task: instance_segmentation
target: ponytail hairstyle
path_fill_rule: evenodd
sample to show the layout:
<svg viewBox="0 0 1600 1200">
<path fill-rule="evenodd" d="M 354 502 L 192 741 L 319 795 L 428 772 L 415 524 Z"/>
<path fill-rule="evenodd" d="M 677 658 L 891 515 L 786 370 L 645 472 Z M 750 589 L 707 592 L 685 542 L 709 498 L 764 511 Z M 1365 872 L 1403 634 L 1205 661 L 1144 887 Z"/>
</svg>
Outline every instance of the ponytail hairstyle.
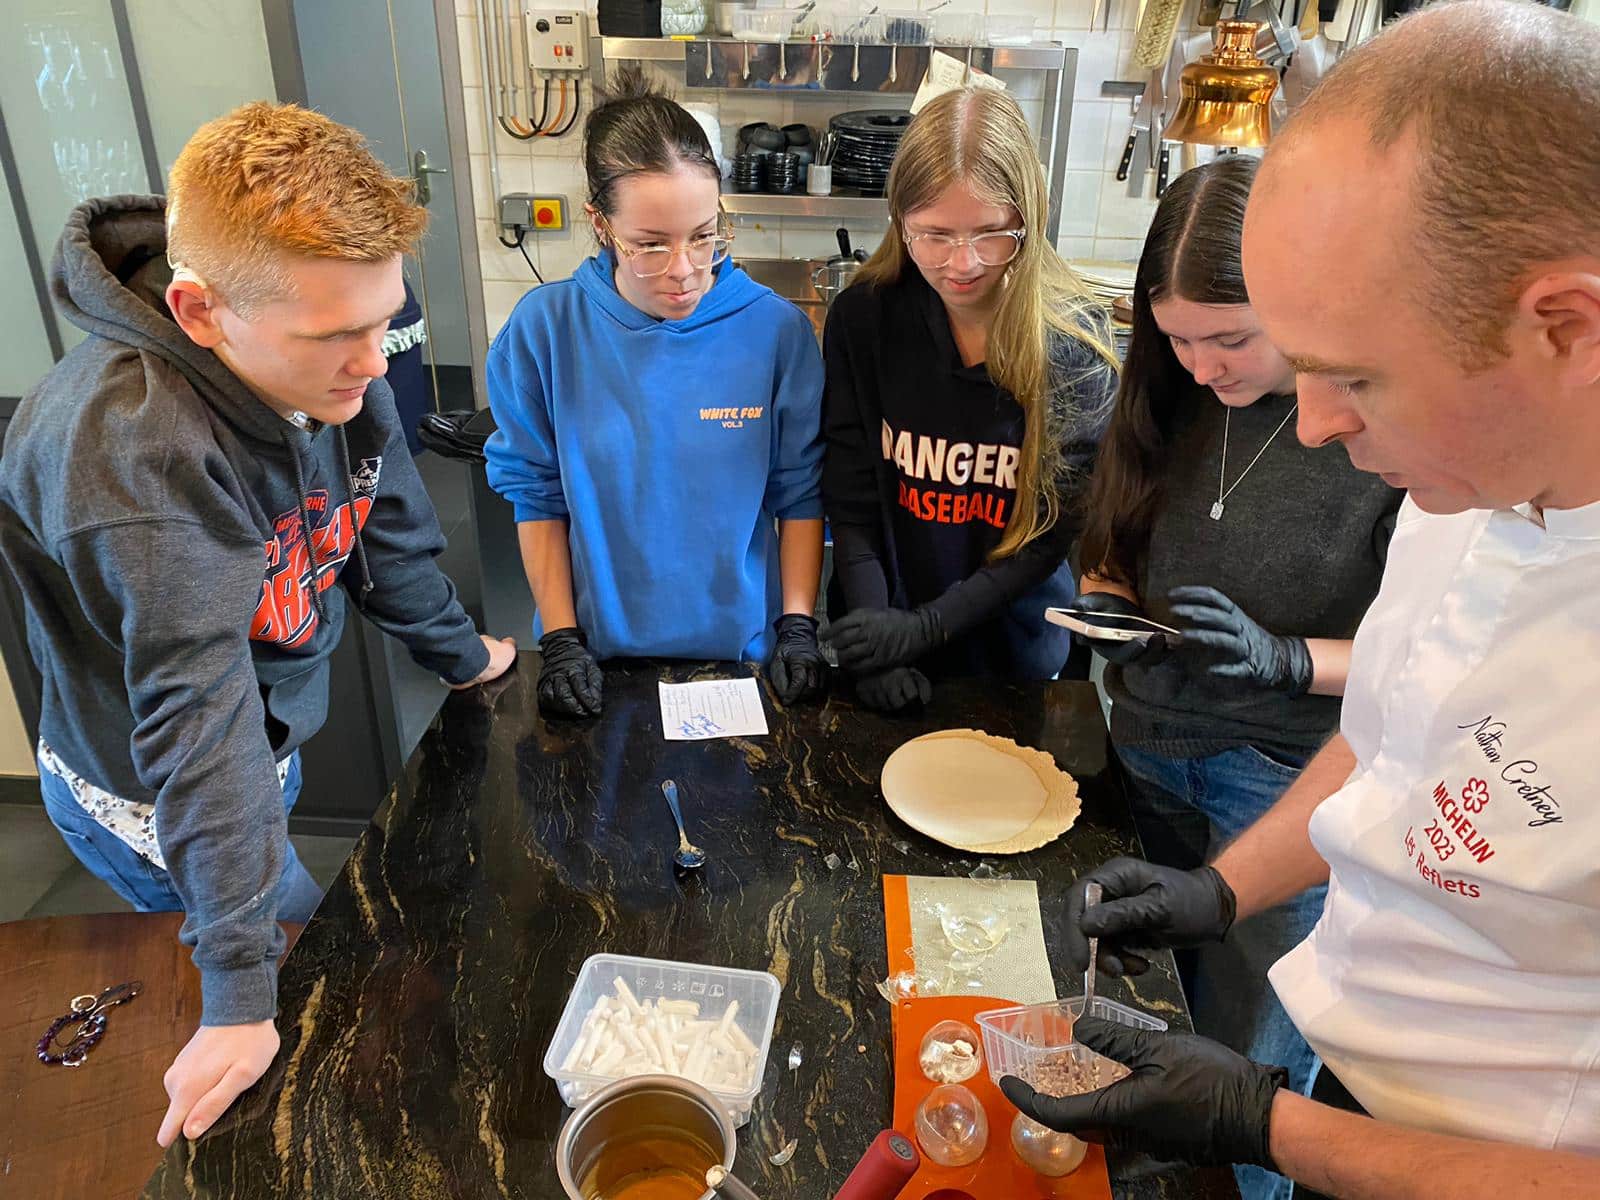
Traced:
<svg viewBox="0 0 1600 1200">
<path fill-rule="evenodd" d="M 1241 235 L 1247 201 L 1259 164 L 1255 157 L 1231 154 L 1185 172 L 1174 181 L 1157 207 L 1135 276 L 1132 337 L 1114 412 L 1102 444 L 1088 492 L 1086 523 L 1080 547 L 1081 565 L 1088 574 L 1135 589 L 1146 554 L 1153 522 L 1160 507 L 1171 441 L 1177 419 L 1213 398 L 1210 390 L 1195 382 L 1156 323 L 1151 305 L 1170 297 L 1208 305 L 1249 304 L 1241 262 Z"/>
<path fill-rule="evenodd" d="M 1050 529 L 1059 517 L 1068 472 L 1061 453 L 1064 427 L 1073 417 L 1056 398 L 1072 391 L 1079 380 L 1062 378 L 1052 365 L 1051 342 L 1063 338 L 1083 343 L 1114 370 L 1118 362 L 1107 340 L 1091 331 L 1104 328 L 1104 312 L 1047 238 L 1048 192 L 1035 141 L 1017 102 L 1004 91 L 968 87 L 941 94 L 916 115 L 901 141 L 888 179 L 889 231 L 857 276 L 857 282 L 877 286 L 894 283 L 917 268 L 906 247 L 904 222 L 913 211 L 936 202 L 954 184 L 964 184 L 984 202 L 1017 210 L 1028 233 L 999 285 L 1000 295 L 987 341 L 987 371 L 995 383 L 1013 396 L 1026 415 L 1014 510 L 992 558 L 1007 558 Z"/>
<path fill-rule="evenodd" d="M 590 206 L 608 218 L 615 210 L 615 189 L 622 180 L 638 174 L 670 172 L 685 164 L 703 169 L 714 179 L 720 179 L 720 170 L 711 142 L 694 117 L 661 89 L 651 84 L 637 65 L 629 64 L 620 69 L 585 123 L 583 155 Z"/>
</svg>

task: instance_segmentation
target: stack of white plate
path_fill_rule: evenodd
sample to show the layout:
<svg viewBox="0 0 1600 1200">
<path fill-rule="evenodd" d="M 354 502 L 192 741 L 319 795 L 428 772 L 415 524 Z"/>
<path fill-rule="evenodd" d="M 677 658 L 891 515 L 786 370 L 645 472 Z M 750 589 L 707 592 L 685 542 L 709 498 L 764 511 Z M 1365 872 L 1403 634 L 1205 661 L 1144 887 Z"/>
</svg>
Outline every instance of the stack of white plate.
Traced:
<svg viewBox="0 0 1600 1200">
<path fill-rule="evenodd" d="M 1131 298 L 1134 286 L 1136 265 L 1099 260 L 1091 261 L 1080 261 L 1072 262 L 1072 267 L 1088 288 L 1091 293 L 1109 306 L 1117 297 Z"/>
<path fill-rule="evenodd" d="M 1136 269 L 1135 264 L 1096 260 L 1078 260 L 1070 264 L 1091 294 L 1109 309 L 1119 299 L 1131 303 Z M 1114 318 L 1113 332 L 1119 357 L 1125 357 L 1131 328 Z"/>
</svg>

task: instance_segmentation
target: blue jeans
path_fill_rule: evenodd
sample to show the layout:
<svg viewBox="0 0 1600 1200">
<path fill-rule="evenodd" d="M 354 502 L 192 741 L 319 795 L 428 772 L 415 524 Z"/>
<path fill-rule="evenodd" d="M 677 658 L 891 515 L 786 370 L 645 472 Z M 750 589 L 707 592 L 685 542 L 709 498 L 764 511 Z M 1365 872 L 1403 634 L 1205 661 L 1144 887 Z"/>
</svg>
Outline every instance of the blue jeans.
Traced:
<svg viewBox="0 0 1600 1200">
<path fill-rule="evenodd" d="M 139 912 L 183 911 L 184 907 L 168 872 L 142 856 L 85 812 L 62 779 L 46 770 L 40 770 L 40 790 L 47 813 L 80 863 L 92 874 L 107 884 Z M 298 859 L 293 845 L 286 840 L 284 865 L 276 892 L 277 919 L 301 923 L 307 922 L 323 896 L 321 890 Z M 292 809 L 300 794 L 302 783 L 300 755 L 293 753 L 283 787 L 285 816 Z"/>
<path fill-rule="evenodd" d="M 1282 905 L 1235 924 L 1222 944 L 1179 955 L 1180 967 L 1188 965 L 1188 992 L 1196 1030 L 1259 1062 L 1287 1067 L 1292 1089 L 1308 1095 L 1317 1059 L 1284 1011 L 1266 978 L 1268 968 L 1309 934 L 1322 913 L 1327 888 L 1318 886 Z M 1173 758 L 1122 746 L 1117 752 L 1133 784 L 1132 807 L 1148 859 L 1165 865 L 1188 870 L 1210 860 L 1277 802 L 1304 765 L 1280 762 L 1248 746 L 1201 758 Z M 1258 1167 L 1241 1166 L 1234 1169 L 1244 1200 L 1284 1200 L 1293 1193 L 1291 1182 Z"/>
</svg>

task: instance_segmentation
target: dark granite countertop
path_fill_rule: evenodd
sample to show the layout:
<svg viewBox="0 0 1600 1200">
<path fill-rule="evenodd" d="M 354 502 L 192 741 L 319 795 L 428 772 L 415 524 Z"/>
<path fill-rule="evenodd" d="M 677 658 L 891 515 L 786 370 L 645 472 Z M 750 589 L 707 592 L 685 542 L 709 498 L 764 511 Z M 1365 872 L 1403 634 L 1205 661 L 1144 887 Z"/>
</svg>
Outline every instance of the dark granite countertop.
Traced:
<svg viewBox="0 0 1600 1200">
<path fill-rule="evenodd" d="M 888 813 L 877 788 L 885 757 L 906 739 L 937 728 L 974 727 L 1048 750 L 1079 780 L 1084 812 L 1073 829 L 1047 848 L 990 863 L 1014 877 L 1039 879 L 1047 945 L 1060 936 L 1060 890 L 1078 872 L 1136 845 L 1093 688 L 1086 684 L 946 683 L 919 717 L 882 718 L 841 699 L 785 712 L 767 694 L 769 737 L 688 743 L 662 740 L 656 681 L 691 679 L 692 669 L 641 664 L 606 672 L 606 713 L 594 722 L 548 722 L 535 713 L 533 655 L 499 686 L 453 696 L 285 964 L 281 977 L 281 1055 L 270 1072 L 201 1143 L 174 1146 L 147 1187 L 146 1197 L 560 1198 L 551 1151 L 567 1112 L 541 1064 L 578 966 L 601 950 L 772 971 L 784 985 L 764 1090 L 741 1137 L 736 1170 L 768 1200 L 826 1200 L 891 1114 L 889 1007 L 874 985 L 886 975 L 881 874 L 967 875 L 979 862 L 919 836 Z M 1230 1173 L 1169 1168 L 1112 1156 L 1113 1191 L 1122 1198 L 1235 1196 Z M 1190 1027 L 1169 954 L 1135 985 L 1110 982 L 1106 994 Z M 658 783 L 678 780 L 692 837 L 712 855 L 699 877 L 675 874 L 669 853 L 676 841 Z M 780 1169 L 767 1158 L 792 1137 L 799 1151 Z M 787 1047 L 803 1044 L 803 1065 L 787 1070 Z M 1057 975 L 1063 996 L 1079 990 Z"/>
</svg>

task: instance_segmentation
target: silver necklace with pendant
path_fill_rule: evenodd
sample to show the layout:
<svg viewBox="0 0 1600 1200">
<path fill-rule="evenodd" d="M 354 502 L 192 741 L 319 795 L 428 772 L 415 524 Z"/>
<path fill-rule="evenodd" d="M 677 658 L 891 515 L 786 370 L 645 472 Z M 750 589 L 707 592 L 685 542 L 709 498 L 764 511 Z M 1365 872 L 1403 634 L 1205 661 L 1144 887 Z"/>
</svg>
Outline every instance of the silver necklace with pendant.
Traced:
<svg viewBox="0 0 1600 1200">
<path fill-rule="evenodd" d="M 1226 500 L 1255 466 L 1282 430 L 1296 414 L 1298 406 L 1297 402 L 1233 484 L 1224 490 L 1226 474 L 1227 451 L 1231 421 L 1231 408 L 1226 409 L 1225 420 L 1225 428 L 1221 467 L 1219 474 L 1219 495 L 1209 514 L 1212 521 L 1219 521 L 1223 515 Z"/>
</svg>

